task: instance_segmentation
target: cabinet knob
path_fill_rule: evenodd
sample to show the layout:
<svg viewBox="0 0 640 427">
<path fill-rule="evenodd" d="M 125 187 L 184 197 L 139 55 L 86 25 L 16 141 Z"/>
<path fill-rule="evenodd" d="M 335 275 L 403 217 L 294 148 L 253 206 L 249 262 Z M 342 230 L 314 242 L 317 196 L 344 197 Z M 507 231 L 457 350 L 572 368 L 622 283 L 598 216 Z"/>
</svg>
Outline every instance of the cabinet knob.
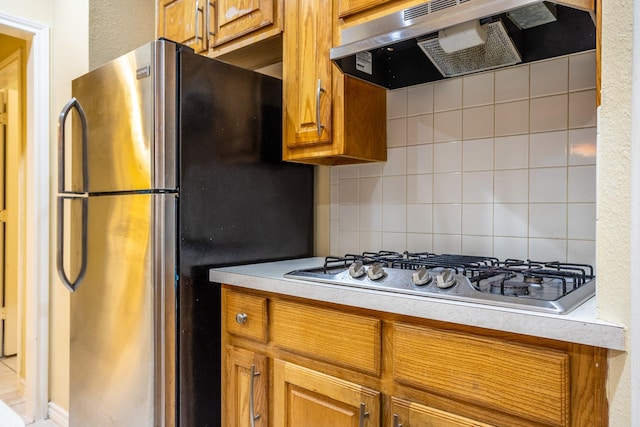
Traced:
<svg viewBox="0 0 640 427">
<path fill-rule="evenodd" d="M 237 313 L 235 318 L 237 323 L 242 324 L 244 324 L 248 321 L 248 317 L 246 313 Z"/>
</svg>

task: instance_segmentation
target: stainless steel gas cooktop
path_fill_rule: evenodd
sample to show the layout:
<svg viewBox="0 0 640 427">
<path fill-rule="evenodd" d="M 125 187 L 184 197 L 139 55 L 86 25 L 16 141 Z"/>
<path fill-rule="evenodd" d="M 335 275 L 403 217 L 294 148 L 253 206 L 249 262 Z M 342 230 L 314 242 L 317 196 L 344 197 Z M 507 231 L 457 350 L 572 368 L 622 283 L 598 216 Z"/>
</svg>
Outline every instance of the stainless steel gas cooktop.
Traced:
<svg viewBox="0 0 640 427">
<path fill-rule="evenodd" d="M 374 253 L 366 252 L 361 255 L 348 254 L 343 257 L 327 257 L 323 265 L 315 268 L 293 271 L 284 275 L 288 278 L 430 297 L 561 314 L 566 314 L 590 298 L 595 294 L 595 278 L 592 265 L 509 259 L 501 260 L 490 257 L 427 253 L 402 253 L 382 251 Z"/>
</svg>

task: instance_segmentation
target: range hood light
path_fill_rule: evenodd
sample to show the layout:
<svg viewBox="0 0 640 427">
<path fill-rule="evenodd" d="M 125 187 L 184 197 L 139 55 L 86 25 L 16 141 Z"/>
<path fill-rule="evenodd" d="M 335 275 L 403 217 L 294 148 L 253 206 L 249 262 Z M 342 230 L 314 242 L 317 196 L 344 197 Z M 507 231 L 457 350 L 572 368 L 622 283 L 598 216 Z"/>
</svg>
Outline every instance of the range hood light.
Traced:
<svg viewBox="0 0 640 427">
<path fill-rule="evenodd" d="M 481 25 L 479 21 L 475 20 L 453 26 L 439 31 L 438 34 L 438 41 L 443 51 L 448 54 L 473 47 L 483 45 L 486 41 L 487 36 L 486 32 L 486 28 Z"/>
</svg>

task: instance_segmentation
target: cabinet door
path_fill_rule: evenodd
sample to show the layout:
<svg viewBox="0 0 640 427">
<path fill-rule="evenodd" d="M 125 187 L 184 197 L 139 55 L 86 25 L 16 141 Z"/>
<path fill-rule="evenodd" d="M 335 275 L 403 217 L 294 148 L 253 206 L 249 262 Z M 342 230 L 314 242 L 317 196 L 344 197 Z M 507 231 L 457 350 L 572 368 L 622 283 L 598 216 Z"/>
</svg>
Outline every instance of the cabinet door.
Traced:
<svg viewBox="0 0 640 427">
<path fill-rule="evenodd" d="M 224 382 L 226 390 L 225 396 L 226 414 L 227 419 L 225 425 L 240 427 L 267 427 L 269 418 L 268 411 L 268 386 L 269 382 L 268 365 L 268 360 L 265 356 L 232 346 L 226 346 L 226 361 L 225 365 L 226 373 Z"/>
<path fill-rule="evenodd" d="M 264 27 L 274 25 L 276 18 L 276 0 L 217 0 L 215 10 L 216 19 L 215 26 L 214 46 L 218 46 Z"/>
<path fill-rule="evenodd" d="M 329 56 L 332 39 L 332 4 L 330 0 L 287 0 L 285 10 L 285 31 L 283 61 L 284 141 L 290 148 L 316 144 L 327 144 L 331 142 L 332 115 L 331 63 Z"/>
<path fill-rule="evenodd" d="M 208 50 L 208 42 L 206 20 L 208 16 L 208 0 L 159 0 L 158 9 L 158 36 L 189 46 L 199 53 Z"/>
<path fill-rule="evenodd" d="M 380 393 L 350 382 L 277 359 L 274 363 L 274 389 L 273 393 L 274 407 L 274 425 L 281 427 L 368 427 L 378 426 L 380 421 Z"/>
<path fill-rule="evenodd" d="M 366 10 L 378 5 L 389 2 L 391 0 L 338 0 L 338 13 L 339 18 L 341 18 L 352 15 L 359 12 Z"/>
<path fill-rule="evenodd" d="M 392 397 L 391 401 L 391 415 L 392 419 L 386 425 L 393 427 L 491 427 L 491 425 L 481 422 L 423 405 Z"/>
</svg>

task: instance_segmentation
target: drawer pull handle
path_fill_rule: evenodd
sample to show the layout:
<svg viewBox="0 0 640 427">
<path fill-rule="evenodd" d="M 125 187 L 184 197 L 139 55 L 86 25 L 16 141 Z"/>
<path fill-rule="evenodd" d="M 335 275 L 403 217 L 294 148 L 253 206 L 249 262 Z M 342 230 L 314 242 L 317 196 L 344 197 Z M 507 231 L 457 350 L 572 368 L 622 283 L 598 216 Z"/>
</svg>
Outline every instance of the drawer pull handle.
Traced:
<svg viewBox="0 0 640 427">
<path fill-rule="evenodd" d="M 366 419 L 369 415 L 369 413 L 370 412 L 366 411 L 366 407 L 365 403 L 360 403 L 360 408 L 359 427 L 364 427 L 365 423 L 365 417 Z"/>
<path fill-rule="evenodd" d="M 402 427 L 402 424 L 400 423 L 398 414 L 394 414 L 393 417 L 393 427 Z"/>
<path fill-rule="evenodd" d="M 254 390 L 254 386 L 255 378 L 261 373 L 256 371 L 255 364 L 252 364 L 251 371 L 251 375 L 250 394 L 249 398 L 250 398 L 249 406 L 250 426 L 255 427 L 255 421 L 259 419 L 261 415 L 255 413 Z"/>
<path fill-rule="evenodd" d="M 248 315 L 245 313 L 240 313 L 236 314 L 236 322 L 239 324 L 246 324 L 248 320 Z"/>
</svg>

